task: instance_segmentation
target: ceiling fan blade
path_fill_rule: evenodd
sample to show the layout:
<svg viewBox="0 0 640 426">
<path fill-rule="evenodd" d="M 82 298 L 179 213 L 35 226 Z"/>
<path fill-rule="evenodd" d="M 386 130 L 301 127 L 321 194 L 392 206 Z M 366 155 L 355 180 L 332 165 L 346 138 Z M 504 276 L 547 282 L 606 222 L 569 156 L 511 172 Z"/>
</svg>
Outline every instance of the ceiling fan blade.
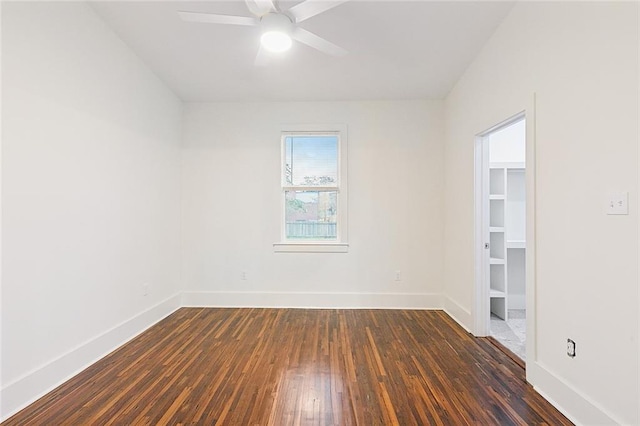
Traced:
<svg viewBox="0 0 640 426">
<path fill-rule="evenodd" d="M 257 53 L 254 63 L 255 66 L 260 67 L 264 67 L 267 65 L 269 57 L 268 52 L 261 45 Z"/>
<path fill-rule="evenodd" d="M 332 43 L 325 39 L 320 37 L 315 34 L 298 27 L 292 32 L 292 38 L 300 42 L 318 50 L 329 55 L 336 56 L 344 56 L 348 54 L 348 51 Z"/>
<path fill-rule="evenodd" d="M 272 0 L 244 0 L 250 12 L 256 16 L 260 17 L 268 13 L 276 10 L 275 6 Z"/>
<path fill-rule="evenodd" d="M 178 13 L 182 20 L 190 22 L 237 25 L 252 26 L 258 25 L 258 21 L 252 17 L 236 16 L 215 14 L 196 12 L 180 11 Z"/>
<path fill-rule="evenodd" d="M 344 3 L 349 0 L 307 0 L 292 7 L 287 11 L 294 17 L 296 24 L 310 18 Z"/>
</svg>

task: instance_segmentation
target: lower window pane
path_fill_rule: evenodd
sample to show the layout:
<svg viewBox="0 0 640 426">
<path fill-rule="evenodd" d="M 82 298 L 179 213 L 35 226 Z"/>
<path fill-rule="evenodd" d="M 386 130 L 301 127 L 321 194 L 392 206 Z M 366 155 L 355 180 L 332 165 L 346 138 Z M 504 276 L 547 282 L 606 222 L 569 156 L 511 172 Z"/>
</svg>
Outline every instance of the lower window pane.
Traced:
<svg viewBox="0 0 640 426">
<path fill-rule="evenodd" d="M 337 191 L 285 191 L 285 198 L 286 207 L 285 218 L 285 234 L 287 239 L 329 240 L 333 240 L 337 239 Z"/>
</svg>

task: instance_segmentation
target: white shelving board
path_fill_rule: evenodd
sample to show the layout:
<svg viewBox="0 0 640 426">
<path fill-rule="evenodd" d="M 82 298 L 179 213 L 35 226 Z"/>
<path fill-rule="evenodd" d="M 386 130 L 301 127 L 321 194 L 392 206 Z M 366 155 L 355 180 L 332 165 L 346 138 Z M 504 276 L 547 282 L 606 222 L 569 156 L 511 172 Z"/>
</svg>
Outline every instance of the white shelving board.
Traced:
<svg viewBox="0 0 640 426">
<path fill-rule="evenodd" d="M 490 297 L 493 298 L 505 298 L 506 296 L 506 292 L 498 290 L 492 289 L 490 291 Z"/>
<path fill-rule="evenodd" d="M 525 168 L 525 163 L 523 162 L 491 162 L 489 168 L 492 169 L 520 169 L 524 170 Z"/>
<path fill-rule="evenodd" d="M 507 240 L 506 245 L 507 249 L 525 249 L 526 247 L 526 242 L 523 240 Z"/>
</svg>

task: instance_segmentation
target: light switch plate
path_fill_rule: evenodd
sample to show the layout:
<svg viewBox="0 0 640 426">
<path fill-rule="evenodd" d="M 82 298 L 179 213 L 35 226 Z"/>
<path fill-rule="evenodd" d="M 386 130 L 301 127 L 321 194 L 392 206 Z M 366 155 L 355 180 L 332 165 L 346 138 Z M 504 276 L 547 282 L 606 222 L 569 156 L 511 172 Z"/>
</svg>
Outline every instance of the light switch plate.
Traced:
<svg viewBox="0 0 640 426">
<path fill-rule="evenodd" d="M 628 204 L 628 192 L 617 192 L 609 194 L 607 201 L 607 206 L 606 210 L 608 215 L 629 215 Z"/>
</svg>

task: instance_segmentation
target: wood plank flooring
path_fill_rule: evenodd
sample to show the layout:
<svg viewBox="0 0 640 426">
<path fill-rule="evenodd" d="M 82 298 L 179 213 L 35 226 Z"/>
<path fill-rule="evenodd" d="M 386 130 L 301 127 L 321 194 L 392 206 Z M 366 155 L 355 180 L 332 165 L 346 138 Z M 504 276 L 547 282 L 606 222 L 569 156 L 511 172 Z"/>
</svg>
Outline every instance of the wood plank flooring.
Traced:
<svg viewBox="0 0 640 426">
<path fill-rule="evenodd" d="M 3 423 L 7 425 L 421 425 L 538 425 L 571 425 L 569 421 L 526 384 L 523 369 L 485 339 L 473 338 L 442 311 L 384 310 L 224 309 L 183 308 Z"/>
</svg>

